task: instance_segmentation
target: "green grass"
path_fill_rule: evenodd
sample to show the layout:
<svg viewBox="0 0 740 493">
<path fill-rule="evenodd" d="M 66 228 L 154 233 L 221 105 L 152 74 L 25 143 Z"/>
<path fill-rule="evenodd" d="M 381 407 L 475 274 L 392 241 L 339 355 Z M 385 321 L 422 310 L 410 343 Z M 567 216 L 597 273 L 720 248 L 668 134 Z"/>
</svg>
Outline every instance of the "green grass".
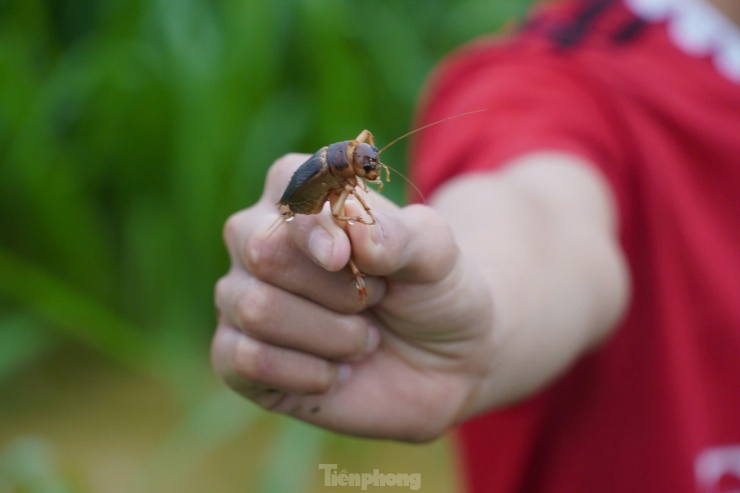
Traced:
<svg viewBox="0 0 740 493">
<path fill-rule="evenodd" d="M 212 289 L 216 279 L 228 268 L 220 228 L 229 214 L 254 202 L 260 194 L 266 170 L 273 161 L 288 151 L 311 152 L 328 143 L 352 138 L 364 128 L 372 129 L 380 145 L 409 130 L 421 89 L 433 66 L 450 50 L 479 35 L 492 32 L 525 10 L 525 0 L 377 0 L 371 3 L 352 0 L 131 0 L 10 0 L 0 3 L 0 381 L 9 382 L 54 351 L 74 352 L 83 347 L 132 372 L 159 380 L 182 404 L 186 421 L 173 424 L 173 444 L 180 434 L 199 433 L 224 411 L 212 387 L 206 354 L 213 325 Z M 279 445 L 291 437 L 276 438 L 277 464 L 312 456 L 321 438 L 298 426 L 282 430 L 306 446 L 298 451 Z M 269 490 L 280 491 L 280 472 L 268 467 L 259 482 Z M 405 142 L 387 151 L 387 163 L 404 170 Z M 398 202 L 403 195 L 403 181 L 393 180 L 386 193 Z M 215 437 L 223 437 L 239 423 L 233 418 Z M 198 461 L 197 454 L 181 461 Z"/>
</svg>

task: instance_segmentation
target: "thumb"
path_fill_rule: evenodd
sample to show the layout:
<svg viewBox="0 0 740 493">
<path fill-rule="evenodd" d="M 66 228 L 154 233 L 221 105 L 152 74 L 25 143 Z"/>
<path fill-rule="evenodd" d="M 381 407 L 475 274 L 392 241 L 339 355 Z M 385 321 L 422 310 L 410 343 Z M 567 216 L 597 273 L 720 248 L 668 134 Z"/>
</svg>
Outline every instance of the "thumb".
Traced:
<svg viewBox="0 0 740 493">
<path fill-rule="evenodd" d="M 392 280 L 419 283 L 428 283 L 442 280 L 454 267 L 459 255 L 459 250 L 446 220 L 434 209 L 428 206 L 415 204 L 394 210 L 385 209 L 374 212 L 376 224 L 369 227 L 349 227 L 348 231 L 352 244 L 355 261 L 360 269 L 371 275 L 382 276 Z"/>
</svg>

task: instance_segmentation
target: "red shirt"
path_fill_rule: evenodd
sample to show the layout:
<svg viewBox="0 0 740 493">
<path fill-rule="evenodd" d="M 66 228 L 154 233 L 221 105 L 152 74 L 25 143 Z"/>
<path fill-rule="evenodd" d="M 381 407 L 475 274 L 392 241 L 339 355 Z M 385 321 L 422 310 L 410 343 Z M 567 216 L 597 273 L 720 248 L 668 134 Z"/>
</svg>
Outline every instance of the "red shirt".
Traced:
<svg viewBox="0 0 740 493">
<path fill-rule="evenodd" d="M 740 484 L 740 85 L 721 75 L 711 57 L 686 54 L 670 39 L 668 24 L 643 22 L 618 1 L 569 2 L 537 11 L 520 33 L 506 41 L 492 39 L 478 42 L 453 55 L 433 76 L 422 115 L 423 124 L 482 107 L 488 111 L 441 124 L 418 134 L 413 157 L 413 179 L 426 195 L 448 178 L 470 171 L 491 170 L 526 152 L 547 149 L 565 150 L 586 157 L 607 179 L 618 210 L 621 243 L 631 271 L 632 295 L 628 311 L 610 339 L 597 350 L 581 357 L 569 370 L 540 393 L 516 405 L 474 418 L 461 427 L 459 437 L 470 492 L 700 492 L 737 491 Z"/>
</svg>

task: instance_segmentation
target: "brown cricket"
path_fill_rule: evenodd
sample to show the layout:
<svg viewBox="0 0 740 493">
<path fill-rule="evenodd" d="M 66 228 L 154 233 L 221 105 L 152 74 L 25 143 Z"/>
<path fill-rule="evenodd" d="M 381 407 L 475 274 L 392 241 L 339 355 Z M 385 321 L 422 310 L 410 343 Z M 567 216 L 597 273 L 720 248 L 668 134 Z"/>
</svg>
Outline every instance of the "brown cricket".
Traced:
<svg viewBox="0 0 740 493">
<path fill-rule="evenodd" d="M 277 205 L 285 223 L 291 221 L 296 214 L 316 214 L 321 212 L 324 204 L 329 201 L 332 214 L 336 220 L 346 222 L 351 225 L 355 222 L 370 226 L 376 223 L 370 207 L 366 201 L 357 191 L 357 187 L 368 193 L 367 183 L 378 184 L 378 192 L 382 192 L 381 168 L 385 170 L 386 181 L 390 181 L 389 167 L 380 161 L 379 155 L 390 146 L 416 132 L 451 119 L 486 110 L 476 110 L 455 115 L 426 125 L 411 131 L 395 139 L 380 150 L 375 146 L 373 135 L 369 130 L 363 130 L 355 139 L 335 143 L 321 148 L 299 167 L 294 173 Z M 362 303 L 366 304 L 367 293 L 363 275 L 350 256 L 348 264 Z M 345 202 L 350 195 L 354 196 L 362 206 L 367 215 L 367 219 L 362 216 L 347 216 L 344 212 Z"/>
</svg>

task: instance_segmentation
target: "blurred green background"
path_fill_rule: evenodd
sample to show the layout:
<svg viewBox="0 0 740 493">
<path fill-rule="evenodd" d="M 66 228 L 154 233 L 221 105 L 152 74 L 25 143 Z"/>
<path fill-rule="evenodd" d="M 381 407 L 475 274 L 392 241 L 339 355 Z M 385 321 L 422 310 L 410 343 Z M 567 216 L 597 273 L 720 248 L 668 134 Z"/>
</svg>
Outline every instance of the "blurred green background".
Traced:
<svg viewBox="0 0 740 493">
<path fill-rule="evenodd" d="M 460 487 L 449 439 L 423 447 L 342 437 L 264 412 L 233 395 L 212 374 L 207 357 L 213 324 L 212 289 L 217 278 L 228 268 L 220 228 L 229 214 L 257 200 L 268 165 L 287 151 L 311 152 L 328 143 L 353 138 L 363 128 L 371 129 L 380 145 L 409 130 L 423 85 L 434 65 L 453 48 L 518 18 L 526 9 L 527 0 L 219 0 L 0 0 L 0 492 L 180 492 L 323 491 L 323 478 L 318 463 L 337 463 L 340 470 L 422 473 L 422 491 L 455 491 Z M 387 152 L 385 162 L 404 171 L 405 141 Z M 403 197 L 402 180 L 393 180 L 386 193 L 398 202 Z"/>
</svg>

